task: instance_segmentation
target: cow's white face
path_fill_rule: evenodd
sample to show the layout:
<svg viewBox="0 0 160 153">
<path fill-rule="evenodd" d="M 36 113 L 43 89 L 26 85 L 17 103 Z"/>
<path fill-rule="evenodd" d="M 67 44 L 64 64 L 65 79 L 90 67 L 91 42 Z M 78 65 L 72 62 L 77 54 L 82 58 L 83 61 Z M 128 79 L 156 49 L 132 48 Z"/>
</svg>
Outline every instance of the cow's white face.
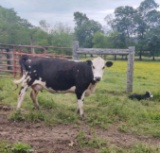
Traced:
<svg viewBox="0 0 160 153">
<path fill-rule="evenodd" d="M 105 66 L 109 67 L 112 66 L 113 63 L 111 62 L 106 62 L 100 57 L 98 57 L 92 60 L 92 66 L 93 76 L 94 76 L 93 80 L 96 81 L 96 82 L 101 80 L 102 78 Z"/>
</svg>

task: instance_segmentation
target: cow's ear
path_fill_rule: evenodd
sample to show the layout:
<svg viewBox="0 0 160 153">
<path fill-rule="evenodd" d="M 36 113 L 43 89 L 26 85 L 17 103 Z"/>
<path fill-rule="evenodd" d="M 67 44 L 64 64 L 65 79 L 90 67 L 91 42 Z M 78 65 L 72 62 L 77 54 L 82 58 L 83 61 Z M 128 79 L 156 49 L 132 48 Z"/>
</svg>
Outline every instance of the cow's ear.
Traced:
<svg viewBox="0 0 160 153">
<path fill-rule="evenodd" d="M 110 67 L 114 64 L 110 61 L 108 61 L 107 63 L 106 61 L 106 66 L 109 67 Z"/>
<path fill-rule="evenodd" d="M 92 61 L 90 60 L 88 60 L 86 61 L 89 66 L 93 65 L 92 64 Z"/>
</svg>

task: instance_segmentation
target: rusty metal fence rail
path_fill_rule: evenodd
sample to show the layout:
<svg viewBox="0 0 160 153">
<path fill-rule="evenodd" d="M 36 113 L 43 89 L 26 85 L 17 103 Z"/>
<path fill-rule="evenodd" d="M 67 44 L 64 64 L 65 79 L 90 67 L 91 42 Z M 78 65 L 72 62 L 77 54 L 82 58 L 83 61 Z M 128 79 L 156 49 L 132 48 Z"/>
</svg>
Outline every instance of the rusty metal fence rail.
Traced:
<svg viewBox="0 0 160 153">
<path fill-rule="evenodd" d="M 0 78 L 3 77 L 11 77 L 16 78 L 20 77 L 20 69 L 19 60 L 22 55 L 34 56 L 43 57 L 63 58 L 72 58 L 72 56 L 63 55 L 57 54 L 47 53 L 47 49 L 50 48 L 60 48 L 67 49 L 71 49 L 73 48 L 65 47 L 47 46 L 36 46 L 22 45 L 4 44 L 0 44 Z M 42 53 L 31 53 L 31 49 L 34 49 L 32 48 L 37 49 L 41 49 L 42 51 Z M 30 49 L 30 52 L 23 52 L 24 47 L 26 49 Z"/>
</svg>

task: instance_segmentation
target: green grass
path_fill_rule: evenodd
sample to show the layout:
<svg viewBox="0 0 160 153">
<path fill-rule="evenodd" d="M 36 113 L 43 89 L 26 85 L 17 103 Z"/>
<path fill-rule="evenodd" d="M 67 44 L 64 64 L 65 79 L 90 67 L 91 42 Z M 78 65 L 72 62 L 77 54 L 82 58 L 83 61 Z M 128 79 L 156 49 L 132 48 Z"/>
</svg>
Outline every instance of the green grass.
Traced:
<svg viewBox="0 0 160 153">
<path fill-rule="evenodd" d="M 0 153 L 33 153 L 34 151 L 34 150 L 30 145 L 23 143 L 18 142 L 13 144 L 8 143 L 10 142 L 4 141 L 0 141 Z"/>
<path fill-rule="evenodd" d="M 134 72 L 133 93 L 143 93 L 150 89 L 154 96 L 153 100 L 144 100 L 140 101 L 134 100 L 135 101 L 127 99 L 126 86 L 126 81 L 127 61 L 114 61 L 114 65 L 112 67 L 105 70 L 103 80 L 98 84 L 97 89 L 95 93 L 89 97 L 85 97 L 84 107 L 84 111 L 87 117 L 87 119 L 83 122 L 93 128 L 96 127 L 107 130 L 112 125 L 116 124 L 119 132 L 142 136 L 152 136 L 160 139 L 160 62 L 135 62 L 134 68 Z M 45 122 L 47 126 L 51 126 L 62 123 L 69 124 L 78 124 L 79 120 L 79 116 L 75 112 L 77 106 L 76 99 L 75 95 L 71 94 L 51 94 L 45 91 L 39 94 L 39 102 L 41 107 L 41 111 L 33 110 L 33 105 L 29 96 L 29 91 L 21 107 L 25 110 L 20 114 L 18 114 L 14 111 L 10 114 L 9 119 L 18 121 L 35 122 Z M 11 83 L 13 79 L 8 79 L 0 78 L 0 104 L 9 105 L 15 109 L 17 101 L 18 90 L 14 91 L 15 86 Z M 115 146 L 107 148 L 108 147 L 103 146 L 103 142 L 99 144 L 100 140 L 97 141 L 98 138 L 92 142 L 90 142 L 89 146 L 93 147 L 92 145 L 100 146 L 99 148 L 100 152 L 105 153 L 111 153 L 115 150 L 120 153 L 129 151 L 127 148 L 118 148 Z M 148 153 L 152 152 L 154 153 L 158 153 L 158 149 L 151 146 L 146 146 L 143 144 L 135 144 L 135 146 L 131 146 L 129 153 Z M 83 139 L 83 133 L 81 133 L 79 143 L 81 143 L 81 139 Z"/>
</svg>

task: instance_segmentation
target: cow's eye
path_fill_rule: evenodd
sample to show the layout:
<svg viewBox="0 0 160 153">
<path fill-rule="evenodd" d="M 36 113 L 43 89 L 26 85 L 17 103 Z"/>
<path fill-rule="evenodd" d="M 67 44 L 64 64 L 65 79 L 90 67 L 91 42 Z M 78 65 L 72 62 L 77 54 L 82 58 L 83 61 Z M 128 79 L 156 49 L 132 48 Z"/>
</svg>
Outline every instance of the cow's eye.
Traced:
<svg viewBox="0 0 160 153">
<path fill-rule="evenodd" d="M 95 69 L 94 65 L 93 68 L 94 69 Z"/>
<path fill-rule="evenodd" d="M 106 67 L 104 66 L 102 69 L 104 69 Z"/>
</svg>

